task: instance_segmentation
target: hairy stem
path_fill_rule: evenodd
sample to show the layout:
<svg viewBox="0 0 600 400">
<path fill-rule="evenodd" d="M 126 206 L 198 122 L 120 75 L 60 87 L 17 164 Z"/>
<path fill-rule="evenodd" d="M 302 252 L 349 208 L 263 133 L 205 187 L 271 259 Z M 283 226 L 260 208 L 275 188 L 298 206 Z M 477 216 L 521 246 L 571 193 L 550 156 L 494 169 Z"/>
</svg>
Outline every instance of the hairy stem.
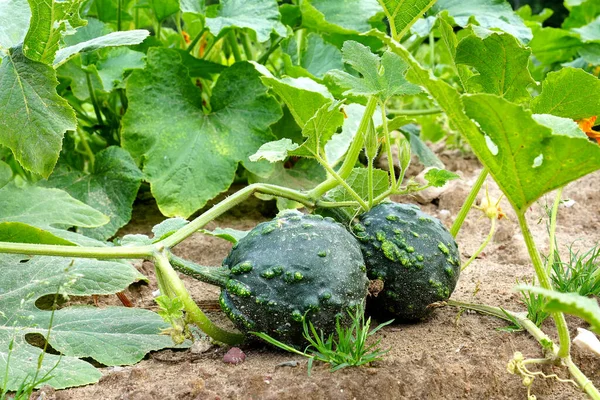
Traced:
<svg viewBox="0 0 600 400">
<path fill-rule="evenodd" d="M 358 129 L 342 164 L 337 173 L 342 180 L 347 178 L 350 174 L 355 165 L 364 144 L 364 133 L 368 127 L 368 125 L 376 109 L 377 103 L 377 98 L 373 96 L 370 97 Z M 330 177 L 310 191 L 309 196 L 314 199 L 320 198 L 323 194 L 337 186 L 340 182 L 334 177 Z"/>
<path fill-rule="evenodd" d="M 54 256 L 88 258 L 107 259 L 151 259 L 155 246 L 107 247 L 91 247 L 59 245 L 32 244 L 26 243 L 0 242 L 0 253 Z"/>
<path fill-rule="evenodd" d="M 211 221 L 238 204 L 249 198 L 253 193 L 258 192 L 275 196 L 287 198 L 298 202 L 308 207 L 314 207 L 314 201 L 307 195 L 295 190 L 267 184 L 253 184 L 242 189 L 220 202 L 185 226 L 180 229 L 172 235 L 158 242 L 167 248 L 171 248 L 179 243 Z"/>
<path fill-rule="evenodd" d="M 343 186 L 346 190 L 359 204 L 366 212 L 370 208 L 365 202 L 350 186 L 338 173 L 336 173 L 334 169 L 324 160 L 320 156 L 316 156 L 317 161 L 321 164 L 330 175 L 335 179 L 337 183 Z M 372 188 L 372 175 L 371 177 L 371 190 Z"/>
<path fill-rule="evenodd" d="M 496 218 L 492 218 L 491 221 L 491 225 L 489 233 L 484 241 L 481 245 L 477 250 L 461 268 L 461 272 L 465 270 L 480 253 L 484 250 L 491 240 L 495 232 L 496 224 Z"/>
<path fill-rule="evenodd" d="M 548 290 L 553 290 L 552 285 L 548 274 L 544 266 L 537 248 L 532 234 L 526 221 L 524 211 L 516 210 L 517 215 L 522 233 L 539 282 L 540 286 Z M 555 322 L 559 337 L 560 345 L 557 355 L 561 358 L 569 357 L 570 349 L 570 336 L 563 312 L 555 312 L 551 314 Z"/>
<path fill-rule="evenodd" d="M 154 253 L 155 267 L 163 276 L 173 294 L 182 301 L 185 310 L 189 321 L 193 322 L 204 332 L 213 339 L 217 341 L 232 345 L 241 343 L 245 337 L 242 334 L 229 332 L 222 329 L 212 323 L 208 317 L 204 314 L 191 297 L 177 273 L 172 267 L 169 261 L 166 251 Z"/>
<path fill-rule="evenodd" d="M 577 383 L 588 396 L 593 400 L 600 400 L 600 393 L 594 385 L 572 360 L 570 356 L 562 360 L 567 367 L 571 375 Z"/>
<path fill-rule="evenodd" d="M 460 301 L 448 300 L 446 304 L 456 307 L 468 309 L 500 318 L 509 322 L 513 322 L 508 316 L 513 318 L 526 330 L 546 349 L 550 351 L 554 359 L 558 358 L 559 351 L 546 334 L 530 320 L 526 317 L 525 313 L 518 313 L 491 306 L 476 304 L 465 303 Z M 593 384 L 581 371 L 573 362 L 570 356 L 561 360 L 568 369 L 570 373 L 581 389 L 585 391 L 593 400 L 600 400 L 600 394 L 597 389 Z M 551 346 L 547 347 L 550 342 Z"/>
<path fill-rule="evenodd" d="M 477 196 L 489 173 L 489 169 L 484 168 L 481 172 L 476 181 L 463 205 L 460 210 L 450 230 L 450 232 L 455 239 L 457 236 Z"/>
<path fill-rule="evenodd" d="M 229 279 L 229 269 L 225 267 L 209 267 L 200 265 L 176 256 L 171 253 L 167 254 L 173 268 L 178 271 L 201 281 L 207 283 L 223 288 L 226 286 Z"/>
<path fill-rule="evenodd" d="M 554 202 L 550 218 L 550 230 L 549 235 L 550 245 L 548 257 L 546 263 L 546 268 L 547 274 L 551 274 L 552 269 L 554 262 L 556 242 L 555 236 L 556 236 L 557 219 L 558 211 L 564 188 L 564 186 L 557 190 L 556 196 Z"/>
</svg>

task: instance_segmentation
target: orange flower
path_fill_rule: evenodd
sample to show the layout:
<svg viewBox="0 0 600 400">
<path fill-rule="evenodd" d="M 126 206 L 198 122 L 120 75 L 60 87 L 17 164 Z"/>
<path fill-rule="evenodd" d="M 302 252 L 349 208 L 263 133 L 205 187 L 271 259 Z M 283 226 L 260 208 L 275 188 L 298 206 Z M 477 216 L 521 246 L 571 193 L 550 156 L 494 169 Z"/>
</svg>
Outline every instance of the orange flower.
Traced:
<svg viewBox="0 0 600 400">
<path fill-rule="evenodd" d="M 190 41 L 190 36 L 187 32 L 183 31 L 182 30 L 182 35 L 184 40 L 186 44 L 190 44 L 191 40 Z"/>
<path fill-rule="evenodd" d="M 581 119 L 581 120 L 576 121 L 581 129 L 585 132 L 587 136 L 593 139 L 595 139 L 600 145 L 600 132 L 595 131 L 592 129 L 596 121 L 597 117 L 593 115 L 593 117 Z"/>
</svg>

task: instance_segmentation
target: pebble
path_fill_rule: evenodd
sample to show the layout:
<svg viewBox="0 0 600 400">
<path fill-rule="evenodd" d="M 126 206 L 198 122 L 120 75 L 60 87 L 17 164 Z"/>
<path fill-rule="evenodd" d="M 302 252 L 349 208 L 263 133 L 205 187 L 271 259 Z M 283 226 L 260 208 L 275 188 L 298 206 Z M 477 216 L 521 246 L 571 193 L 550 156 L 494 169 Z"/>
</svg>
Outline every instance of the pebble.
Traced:
<svg viewBox="0 0 600 400">
<path fill-rule="evenodd" d="M 224 361 L 222 362 L 236 365 L 244 362 L 246 358 L 245 354 L 242 350 L 237 347 L 233 347 L 224 355 L 223 360 Z"/>
</svg>

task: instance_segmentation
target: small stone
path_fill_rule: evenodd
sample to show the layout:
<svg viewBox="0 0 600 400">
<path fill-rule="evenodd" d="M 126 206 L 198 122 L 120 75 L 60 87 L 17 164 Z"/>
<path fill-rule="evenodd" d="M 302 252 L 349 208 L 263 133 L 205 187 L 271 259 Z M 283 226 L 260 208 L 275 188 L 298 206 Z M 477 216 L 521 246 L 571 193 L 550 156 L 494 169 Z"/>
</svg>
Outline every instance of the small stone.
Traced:
<svg viewBox="0 0 600 400">
<path fill-rule="evenodd" d="M 275 367 L 296 367 L 299 365 L 299 362 L 295 360 L 290 360 L 292 361 L 287 361 L 277 364 Z"/>
<path fill-rule="evenodd" d="M 209 339 L 203 339 L 205 338 L 194 341 L 191 348 L 191 352 L 194 354 L 201 354 L 206 352 L 211 349 L 213 345 Z"/>
<path fill-rule="evenodd" d="M 443 209 L 439 211 L 439 214 L 440 218 L 447 218 L 451 216 L 451 212 L 450 211 L 446 209 Z"/>
<path fill-rule="evenodd" d="M 246 357 L 245 353 L 240 349 L 237 347 L 233 347 L 224 355 L 223 360 L 224 363 L 232 364 L 236 365 L 244 362 Z"/>
</svg>

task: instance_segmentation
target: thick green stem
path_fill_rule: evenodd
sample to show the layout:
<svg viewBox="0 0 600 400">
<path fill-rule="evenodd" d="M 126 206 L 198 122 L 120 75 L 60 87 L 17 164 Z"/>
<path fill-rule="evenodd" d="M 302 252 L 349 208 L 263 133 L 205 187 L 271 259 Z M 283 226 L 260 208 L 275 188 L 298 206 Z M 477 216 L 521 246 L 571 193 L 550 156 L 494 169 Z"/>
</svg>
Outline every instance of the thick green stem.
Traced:
<svg viewBox="0 0 600 400">
<path fill-rule="evenodd" d="M 316 156 L 317 161 L 321 164 L 328 173 L 330 175 L 335 179 L 337 183 L 343 186 L 346 190 L 359 204 L 366 212 L 370 208 L 361 197 L 358 193 L 356 193 L 348 183 L 324 160 L 320 157 Z"/>
<path fill-rule="evenodd" d="M 552 285 L 548 274 L 544 266 L 532 234 L 526 220 L 524 211 L 516 210 L 517 215 L 520 227 L 525 240 L 526 245 L 536 273 L 540 286 L 548 290 L 553 290 Z M 557 355 L 561 358 L 565 358 L 569 357 L 570 351 L 570 336 L 567 324 L 563 313 L 555 312 L 551 314 L 555 322 L 559 337 L 560 345 Z"/>
<path fill-rule="evenodd" d="M 86 80 L 89 93 L 90 97 L 94 110 L 99 125 L 104 125 L 104 123 L 98 102 L 95 93 L 89 72 L 86 71 Z"/>
<path fill-rule="evenodd" d="M 358 207 L 360 206 L 358 202 L 354 201 L 344 201 L 340 202 L 324 201 L 317 201 L 315 204 L 316 207 L 321 208 L 331 208 L 352 207 Z"/>
<path fill-rule="evenodd" d="M 396 178 L 395 173 L 394 162 L 391 145 L 391 139 L 388 127 L 387 115 L 385 102 L 381 102 L 380 106 L 382 114 L 382 121 L 384 137 L 384 144 L 388 160 L 388 168 L 390 175 L 391 187 L 396 187 Z M 372 179 L 372 172 L 370 175 Z"/>
<path fill-rule="evenodd" d="M 433 70 L 435 66 L 435 39 L 434 32 L 435 31 L 431 30 L 429 36 L 430 55 L 430 59 L 431 69 Z"/>
<path fill-rule="evenodd" d="M 451 235 L 456 238 L 456 237 L 460 230 L 478 194 L 489 173 L 489 169 L 484 168 L 481 172 L 476 181 L 463 205 L 460 210 L 450 230 Z"/>
<path fill-rule="evenodd" d="M 247 60 L 254 60 L 255 55 L 252 46 L 252 44 L 249 37 L 247 33 L 242 33 L 242 43 L 246 57 Z"/>
<path fill-rule="evenodd" d="M 315 203 L 306 195 L 295 190 L 267 184 L 254 184 L 248 186 L 222 201 L 170 236 L 153 245 L 143 246 L 88 247 L 78 246 L 54 245 L 4 242 L 0 242 L 0 253 L 73 257 L 107 259 L 151 259 L 156 249 L 169 248 L 179 243 L 214 219 L 251 196 L 255 191 L 275 196 L 284 197 L 301 203 L 308 207 L 314 207 Z"/>
<path fill-rule="evenodd" d="M 586 393 L 593 400 L 600 400 L 600 393 L 594 385 L 587 377 L 578 367 L 577 365 L 573 363 L 571 357 L 568 357 L 562 360 L 567 367 L 571 375 L 577 383 Z"/>
<path fill-rule="evenodd" d="M 253 193 L 258 192 L 275 196 L 287 198 L 298 202 L 308 207 L 314 207 L 314 202 L 306 195 L 295 190 L 267 184 L 252 184 L 240 190 L 217 204 L 172 235 L 162 240 L 160 243 L 167 248 L 171 248 L 179 243 L 211 221 L 235 206 L 250 197 Z"/>
<path fill-rule="evenodd" d="M 359 127 L 342 164 L 337 173 L 342 180 L 347 178 L 350 174 L 355 166 L 356 162 L 363 147 L 364 141 L 364 133 L 368 127 L 370 121 L 376 109 L 377 103 L 377 98 L 373 96 L 369 99 Z M 340 182 L 334 177 L 330 177 L 310 191 L 309 196 L 314 199 L 320 198 L 323 194 L 337 186 Z"/>
<path fill-rule="evenodd" d="M 477 250 L 470 258 L 461 268 L 461 272 L 465 270 L 472 262 L 487 246 L 491 240 L 494 234 L 496 226 L 496 218 L 492 218 L 491 221 L 491 225 L 489 233 L 484 241 L 481 245 Z"/>
<path fill-rule="evenodd" d="M 369 209 L 373 207 L 373 199 L 374 195 L 373 190 L 373 159 L 369 157 L 368 162 L 368 177 L 367 175 L 368 181 L 368 207 Z M 392 167 L 393 169 L 393 164 Z"/>
<path fill-rule="evenodd" d="M 284 38 L 280 38 L 275 42 L 272 41 L 270 47 L 259 57 L 257 62 L 264 65 L 268 60 L 271 54 L 276 50 L 283 39 Z"/>
<path fill-rule="evenodd" d="M 86 154 L 89 160 L 91 172 L 92 171 L 94 170 L 95 159 L 95 156 L 92 150 L 89 145 L 87 138 L 84 132 L 83 132 L 79 129 L 76 130 L 76 131 L 79 138 L 84 148 Z"/>
<path fill-rule="evenodd" d="M 191 53 L 194 48 L 199 41 L 206 30 L 206 28 L 204 28 L 197 34 L 187 47 L 186 50 L 186 52 Z"/>
<path fill-rule="evenodd" d="M 550 245 L 548 257 L 546 263 L 546 271 L 550 276 L 554 262 L 556 242 L 555 235 L 556 237 L 557 218 L 558 210 L 564 188 L 564 186 L 557 190 L 556 196 L 554 202 L 550 218 L 550 225 L 549 240 Z"/>
<path fill-rule="evenodd" d="M 150 259 L 155 249 L 155 246 L 107 247 L 86 247 L 59 245 L 31 244 L 27 243 L 0 242 L 0 253 L 55 256 L 105 259 Z"/>
<path fill-rule="evenodd" d="M 482 313 L 491 315 L 507 321 L 512 322 L 508 315 L 517 321 L 521 327 L 528 331 L 543 347 L 551 352 L 554 359 L 558 358 L 559 351 L 550 338 L 538 327 L 532 321 L 527 318 L 525 313 L 517 313 L 496 307 L 484 305 L 466 303 L 452 300 L 448 300 L 446 304 L 456 307 L 470 309 Z M 600 394 L 597 389 L 593 384 L 572 361 L 571 357 L 566 357 L 561 360 L 568 369 L 570 373 L 581 389 L 585 391 L 592 400 L 600 400 Z M 550 342 L 552 344 L 550 348 L 547 347 Z"/>
<path fill-rule="evenodd" d="M 181 258 L 169 253 L 168 256 L 170 262 L 174 269 L 186 275 L 190 276 L 203 282 L 224 288 L 229 280 L 229 269 L 225 267 L 211 267 L 203 266 Z"/>
<path fill-rule="evenodd" d="M 122 25 L 122 21 L 121 23 L 122 17 L 121 19 L 122 5 L 122 0 L 118 0 L 117 3 L 117 31 L 121 31 Z"/>
<path fill-rule="evenodd" d="M 232 30 L 227 34 L 228 36 L 228 42 L 235 60 L 235 62 L 239 62 L 242 61 L 241 51 L 240 50 L 235 32 L 236 31 Z"/>
<path fill-rule="evenodd" d="M 204 332 L 213 339 L 217 341 L 232 345 L 241 343 L 244 339 L 243 334 L 229 332 L 222 329 L 213 324 L 197 305 L 191 297 L 177 273 L 172 267 L 169 261 L 166 251 L 154 254 L 155 266 L 160 272 L 164 278 L 173 294 L 182 301 L 184 309 L 186 312 L 188 320 L 194 323 Z"/>
</svg>

